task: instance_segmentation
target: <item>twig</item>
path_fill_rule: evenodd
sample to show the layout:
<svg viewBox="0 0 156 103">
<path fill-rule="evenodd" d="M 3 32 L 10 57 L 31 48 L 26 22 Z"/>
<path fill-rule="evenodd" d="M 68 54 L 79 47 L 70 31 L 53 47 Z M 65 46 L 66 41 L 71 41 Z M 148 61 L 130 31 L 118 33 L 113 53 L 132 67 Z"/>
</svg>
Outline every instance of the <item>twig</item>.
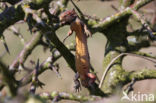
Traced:
<svg viewBox="0 0 156 103">
<path fill-rule="evenodd" d="M 13 26 L 11 26 L 8 30 L 12 31 L 15 35 L 19 37 L 22 44 L 24 45 L 25 43 L 25 41 L 22 35 L 19 31 L 20 30 L 18 30 Z"/>
<path fill-rule="evenodd" d="M 153 0 L 136 0 L 138 1 L 134 4 L 133 9 L 136 10 L 137 10 L 147 4 L 152 1 L 155 1 Z"/>
<path fill-rule="evenodd" d="M 47 32 L 45 36 L 48 38 L 49 38 L 50 44 L 50 45 L 54 45 L 56 48 L 64 58 L 74 72 L 76 72 L 75 66 L 75 62 L 74 55 L 70 52 L 68 48 L 66 47 L 65 46 L 58 38 L 55 33 L 56 32 Z"/>
<path fill-rule="evenodd" d="M 111 7 L 117 12 L 119 12 L 118 8 L 116 8 L 112 3 Z"/>
<path fill-rule="evenodd" d="M 58 77 L 62 79 L 61 75 L 59 71 L 59 64 L 54 64 L 56 65 L 51 65 L 52 70 L 56 73 Z"/>
<path fill-rule="evenodd" d="M 96 16 L 91 16 L 86 14 L 82 14 L 89 19 L 90 19 L 97 21 L 101 21 L 99 20 L 101 19 Z"/>
<path fill-rule="evenodd" d="M 156 40 L 156 36 L 152 34 L 154 33 L 153 32 L 150 27 L 147 23 L 144 18 L 140 16 L 140 14 L 136 11 L 131 9 L 132 14 L 138 19 L 136 20 L 139 20 L 146 29 L 149 34 L 150 39 L 155 40 Z"/>
<path fill-rule="evenodd" d="M 135 6 L 129 7 L 128 7 L 113 15 L 104 19 L 103 19 L 99 22 L 94 21 L 90 22 L 89 21 L 89 25 L 93 28 L 94 28 L 94 30 L 99 32 L 100 31 L 107 29 L 107 27 L 108 27 L 112 24 L 118 20 L 120 20 L 125 17 L 134 14 L 130 11 L 132 10 L 130 9 L 137 10 L 148 3 L 154 0 L 138 0 L 136 4 L 133 5 Z"/>
<path fill-rule="evenodd" d="M 82 12 L 73 1 L 74 0 L 71 0 L 72 3 L 80 15 L 80 18 L 84 21 L 85 20 L 84 16 Z"/>
<path fill-rule="evenodd" d="M 10 52 L 7 44 L 4 36 L 3 35 L 0 39 L 4 46 L 6 51 L 8 51 L 6 52 L 10 54 Z"/>
<path fill-rule="evenodd" d="M 41 39 L 42 35 L 41 33 L 36 33 L 28 43 L 26 44 L 25 45 L 23 49 L 19 54 L 18 56 L 13 62 L 10 66 L 9 69 L 13 72 L 15 72 L 17 69 L 20 63 L 22 66 L 29 55 L 30 55 L 32 51 L 39 43 Z"/>
<path fill-rule="evenodd" d="M 129 92 L 133 90 L 133 85 L 134 85 L 136 81 L 135 82 L 135 78 L 133 78 L 131 82 L 124 91 L 125 91 L 125 93 L 129 94 Z"/>
<path fill-rule="evenodd" d="M 33 74 L 32 78 L 32 82 L 30 90 L 30 93 L 34 94 L 36 90 L 37 83 L 38 79 L 38 75 L 39 65 L 39 60 L 38 58 L 37 62 L 34 73 Z"/>
<path fill-rule="evenodd" d="M 119 8 L 123 9 L 130 6 L 131 5 L 136 1 L 134 0 L 120 0 L 120 3 L 121 7 Z"/>
<path fill-rule="evenodd" d="M 38 75 L 42 74 L 43 72 L 49 69 L 51 69 L 51 64 L 55 63 L 62 55 L 58 52 L 59 53 L 53 53 L 53 57 L 48 57 L 47 60 L 46 60 L 42 63 L 41 63 L 39 68 L 40 68 L 38 72 Z M 34 72 L 33 70 L 32 72 L 24 76 L 20 81 L 20 86 L 23 86 L 31 82 L 32 76 Z M 74 47 L 72 46 L 68 46 L 69 50 L 71 50 L 69 49 Z M 57 52 L 55 51 L 54 51 L 52 52 Z"/>
</svg>

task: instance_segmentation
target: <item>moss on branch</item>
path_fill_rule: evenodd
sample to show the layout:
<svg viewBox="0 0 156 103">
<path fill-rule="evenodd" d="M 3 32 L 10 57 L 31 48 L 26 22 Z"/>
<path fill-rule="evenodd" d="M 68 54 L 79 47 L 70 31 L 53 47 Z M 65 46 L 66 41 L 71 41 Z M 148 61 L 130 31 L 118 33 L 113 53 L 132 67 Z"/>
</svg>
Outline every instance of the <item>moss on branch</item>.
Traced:
<svg viewBox="0 0 156 103">
<path fill-rule="evenodd" d="M 128 77 L 126 78 L 129 80 L 133 80 L 131 79 L 135 78 L 135 80 L 140 81 L 138 80 L 152 79 L 156 79 L 156 70 L 150 69 L 142 69 L 142 70 L 134 72 L 128 72 L 130 73 Z"/>
<path fill-rule="evenodd" d="M 125 53 L 129 51 L 132 52 L 136 52 L 136 49 L 138 50 L 142 47 L 143 47 L 149 43 L 151 42 L 148 40 L 147 39 L 144 45 L 143 40 L 140 41 L 140 45 L 138 49 L 138 45 L 134 43 L 133 49 L 129 49 L 130 45 L 127 40 L 127 36 L 129 35 L 126 28 L 128 24 L 128 20 L 131 15 L 134 15 L 133 8 L 135 11 L 136 7 L 138 9 L 143 6 L 145 6 L 143 5 L 150 2 L 153 0 L 140 0 L 132 7 L 128 7 L 122 10 L 116 14 L 112 16 L 106 18 L 102 21 L 98 22 L 94 22 L 94 26 L 92 26 L 95 30 L 96 28 L 98 32 L 99 31 L 105 34 L 107 38 L 108 41 L 105 52 L 106 51 L 104 59 L 104 68 L 106 68 L 112 60 L 114 58 L 120 53 Z M 151 78 L 155 78 L 155 71 L 151 74 L 153 70 L 148 70 L 146 74 L 146 70 L 144 70 L 137 72 L 126 72 L 122 66 L 122 61 L 123 57 L 122 56 L 116 60 L 111 66 L 108 72 L 101 89 L 105 94 L 109 95 L 115 92 L 116 88 L 120 87 L 121 88 L 126 84 L 130 82 L 134 78 L 138 79 L 138 80 Z M 145 55 L 143 56 L 149 57 L 155 59 L 155 57 L 153 57 L 150 55 L 144 53 L 138 52 L 137 53 L 140 55 Z M 148 46 L 150 46 L 149 44 Z M 93 22 L 92 23 L 93 25 Z M 121 38 L 118 38 L 119 37 Z"/>
<path fill-rule="evenodd" d="M 43 21 L 42 20 L 35 12 L 30 12 L 28 11 L 32 9 L 34 10 L 33 11 L 43 8 L 48 10 L 49 3 L 54 0 L 33 0 L 25 4 L 25 3 L 22 2 L 17 4 L 14 2 L 12 7 L 10 7 L 3 11 L 0 15 L 0 37 L 2 36 L 5 29 L 14 24 L 20 20 L 23 20 L 26 15 L 28 14 L 35 15 L 34 20 L 36 24 L 44 24 L 37 27 L 39 29 L 39 33 L 35 35 L 29 43 L 25 45 L 24 49 L 21 52 L 11 65 L 10 67 L 13 71 L 17 71 L 16 70 L 20 64 L 24 64 L 24 63 L 33 50 L 39 43 L 43 35 L 48 38 L 50 45 L 54 46 L 54 48 L 58 50 L 60 54 L 55 56 L 51 62 L 47 61 L 40 65 L 39 72 L 39 74 L 43 73 L 45 70 L 49 69 L 49 65 L 50 65 L 55 62 L 59 57 L 63 56 L 66 61 L 74 72 L 76 72 L 75 65 L 75 60 L 74 56 L 66 46 L 60 41 L 55 32 L 60 26 L 61 28 L 60 24 L 54 31 L 53 23 L 52 22 L 50 26 Z M 127 39 L 130 33 L 127 32 L 126 27 L 128 24 L 129 17 L 134 14 L 133 10 L 137 10 L 146 4 L 154 0 L 138 0 L 133 6 L 129 7 L 132 4 L 134 0 L 121 0 L 124 7 L 125 8 L 115 14 L 100 21 L 92 20 L 88 19 L 88 24 L 92 29 L 92 31 L 96 32 L 100 32 L 106 35 L 106 36 L 108 40 L 108 44 L 106 47 L 105 57 L 104 64 L 104 69 L 110 63 L 112 59 L 120 53 L 123 52 L 128 52 L 126 51 L 134 52 L 144 46 L 142 40 L 141 41 L 139 47 L 138 46 L 138 45 L 134 43 L 133 48 L 134 49 L 129 50 L 130 45 Z M 143 69 L 143 70 L 135 72 L 126 72 L 122 67 L 122 59 L 124 58 L 120 57 L 122 58 L 117 59 L 111 67 L 110 70 L 107 75 L 101 90 L 96 86 L 95 91 L 93 91 L 91 87 L 89 90 L 91 94 L 100 95 L 104 96 L 104 92 L 107 95 L 111 94 L 116 90 L 114 89 L 118 87 L 122 87 L 127 83 L 128 83 L 134 78 L 137 80 L 151 79 L 156 78 L 156 71 L 154 70 Z M 9 72 L 7 68 L 5 71 L 6 66 L 0 65 L 0 69 L 4 75 L 5 85 L 7 85 L 10 89 L 11 93 L 15 94 L 16 90 L 15 79 L 10 77 L 12 76 Z M 62 99 L 68 99 L 80 101 L 87 101 L 91 99 L 92 98 L 82 97 L 80 98 L 71 94 L 66 95 L 58 93 L 56 94 L 62 97 Z M 31 72 L 31 74 L 23 78 L 20 82 L 19 87 L 20 87 L 29 83 L 30 83 L 33 74 Z M 56 16 L 57 16 L 65 9 L 61 9 L 66 7 L 69 0 L 62 0 L 62 2 L 63 8 L 59 7 L 60 5 L 58 7 L 56 11 Z M 143 55 L 154 59 L 156 58 L 152 56 L 144 53 L 137 52 L 136 54 Z M 146 45 L 151 41 L 146 41 L 145 45 L 149 46 L 151 45 Z M 51 95 L 50 94 L 51 98 L 53 98 L 57 95 Z M 24 7 L 29 7 L 29 10 L 26 8 Z M 49 13 L 49 18 L 50 16 L 50 12 L 46 12 Z M 6 75 L 10 75 L 7 78 Z M 11 80 L 13 82 L 8 82 Z M 6 1 L 8 0 L 4 0 L 2 1 Z M 28 12 L 25 11 L 27 10 Z"/>
<path fill-rule="evenodd" d="M 57 97 L 59 97 L 58 100 L 59 101 L 63 99 L 70 100 L 72 100 L 82 102 L 89 101 L 93 101 L 97 99 L 99 99 L 99 97 L 91 96 L 85 96 L 79 95 L 75 95 L 71 93 L 69 93 L 61 92 L 61 93 L 54 91 L 55 92 L 48 93 L 46 92 L 39 95 L 43 98 L 49 99 L 53 98 L 51 99 L 57 99 Z"/>
</svg>

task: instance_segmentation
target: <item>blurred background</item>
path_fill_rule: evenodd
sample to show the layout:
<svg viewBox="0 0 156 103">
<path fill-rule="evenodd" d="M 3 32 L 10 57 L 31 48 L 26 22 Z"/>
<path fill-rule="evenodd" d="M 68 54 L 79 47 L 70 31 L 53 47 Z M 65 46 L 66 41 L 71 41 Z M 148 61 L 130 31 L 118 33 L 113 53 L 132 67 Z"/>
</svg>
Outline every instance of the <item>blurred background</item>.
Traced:
<svg viewBox="0 0 156 103">
<path fill-rule="evenodd" d="M 57 77 L 56 73 L 50 70 L 48 70 L 40 75 L 38 79 L 46 85 L 42 87 L 44 88 L 38 88 L 36 93 L 56 91 L 63 92 L 69 92 L 74 93 L 74 88 L 73 90 L 74 83 L 73 81 L 75 73 L 69 68 L 66 62 L 63 58 L 62 58 L 55 62 L 58 63 L 60 67 L 60 73 L 62 77 L 62 79 Z M 103 2 L 99 0 L 81 0 L 80 2 L 76 2 L 77 5 L 83 12 L 84 13 L 92 16 L 96 15 L 97 17 L 104 18 L 111 15 L 116 13 L 116 12 L 112 7 L 113 4 L 117 9 L 119 7 L 118 0 L 109 1 L 105 1 Z M 106 40 L 106 39 L 104 35 L 99 33 L 97 33 L 88 39 L 88 45 L 90 56 L 91 63 L 92 65 L 95 69 L 99 78 L 101 78 L 103 71 L 103 63 Z M 11 54 L 5 53 L 5 49 L 2 43 L 0 43 L 0 55 L 4 55 L 1 57 L 5 62 L 6 64 L 10 65 L 20 52 L 24 46 L 21 44 L 20 39 L 16 36 L 11 34 L 13 33 L 8 30 L 6 30 L 4 34 Z M 139 70 L 145 68 L 156 69 L 149 61 L 141 59 L 137 57 L 126 56 L 124 60 L 123 67 L 128 71 Z M 148 93 L 156 93 L 156 80 L 145 80 L 137 82 L 136 82 L 134 86 L 134 90 L 135 92 Z M 26 62 L 27 67 L 31 66 L 30 61 L 30 60 L 37 61 L 38 57 L 40 59 L 40 63 L 48 58 L 51 54 L 48 49 L 46 52 L 43 52 L 43 46 L 39 46 L 33 50 L 32 54 L 28 58 Z M 28 42 L 31 38 L 32 36 L 28 30 L 28 28 L 27 24 L 18 24 L 14 26 L 19 29 L 21 34 L 25 37 L 24 38 L 25 42 Z M 148 21 L 152 21 L 151 20 L 154 15 L 155 14 L 153 14 L 156 10 L 156 4 L 153 2 L 146 6 L 141 9 L 140 11 L 149 11 L 154 12 L 152 13 L 147 14 L 149 15 L 145 15 Z M 69 26 L 65 26 L 59 29 L 58 29 L 56 33 L 60 40 L 63 41 L 63 40 L 66 36 L 69 29 Z M 149 48 L 145 48 L 140 51 L 142 51 L 147 53 L 151 53 L 154 56 L 156 56 L 156 49 L 155 47 L 151 47 Z M 75 34 L 74 34 L 66 40 L 65 44 L 69 44 L 70 42 L 75 41 Z M 135 29 L 141 26 L 138 22 L 134 21 L 132 21 L 132 27 Z M 17 79 L 21 79 L 21 77 L 27 72 L 21 71 L 20 73 L 16 73 L 16 77 Z M 82 89 L 79 93 L 79 94 L 88 95 L 87 89 L 83 88 Z M 72 4 L 70 3 L 69 2 L 68 9 L 70 9 L 74 8 Z M 23 88 L 24 89 L 29 89 L 31 85 L 26 85 L 28 86 Z M 65 101 L 61 101 L 62 103 Z"/>
</svg>

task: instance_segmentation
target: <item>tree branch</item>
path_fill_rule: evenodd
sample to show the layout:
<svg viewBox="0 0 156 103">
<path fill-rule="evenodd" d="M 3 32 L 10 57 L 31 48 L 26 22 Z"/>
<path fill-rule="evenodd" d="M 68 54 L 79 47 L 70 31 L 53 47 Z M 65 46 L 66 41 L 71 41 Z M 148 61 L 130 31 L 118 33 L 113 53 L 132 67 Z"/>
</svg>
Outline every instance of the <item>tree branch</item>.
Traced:
<svg viewBox="0 0 156 103">
<path fill-rule="evenodd" d="M 135 3 L 133 7 L 128 7 L 113 15 L 109 17 L 107 17 L 103 20 L 99 22 L 92 20 L 93 21 L 89 20 L 88 23 L 94 30 L 99 32 L 100 30 L 101 32 L 106 29 L 108 29 L 106 28 L 115 22 L 122 19 L 123 18 L 134 14 L 130 11 L 134 9 L 135 10 L 137 10 L 148 3 L 154 0 L 140 0 L 138 1 L 137 1 L 136 5 Z"/>
<path fill-rule="evenodd" d="M 30 55 L 32 51 L 39 43 L 41 39 L 42 35 L 41 33 L 38 33 L 34 34 L 34 35 L 30 41 L 25 45 L 23 49 L 19 54 L 17 57 L 10 66 L 9 69 L 13 72 L 17 71 L 17 70 L 19 66 L 19 65 L 23 65 L 28 56 Z"/>
<path fill-rule="evenodd" d="M 93 101 L 101 98 L 94 96 L 89 96 L 75 95 L 70 93 L 60 92 L 62 93 L 56 92 L 55 91 L 50 93 L 44 92 L 46 93 L 42 93 L 39 95 L 43 98 L 50 99 L 55 99 L 55 102 L 58 101 L 65 99 L 66 100 L 72 100 L 82 102 L 89 101 Z"/>
<path fill-rule="evenodd" d="M 0 27 L 1 25 L 0 32 L 0 38 L 6 28 L 10 27 L 9 26 L 14 24 L 20 20 L 23 20 L 25 15 L 25 11 L 24 13 L 23 8 L 25 8 L 25 5 L 29 5 L 30 7 L 34 9 L 38 9 L 43 8 L 46 4 L 51 2 L 52 1 L 54 0 L 31 0 L 33 1 L 26 3 L 28 4 L 24 4 L 23 1 L 15 5 L 10 7 L 3 11 L 0 15 Z"/>
<path fill-rule="evenodd" d="M 13 5 L 21 1 L 22 0 L 0 0 L 0 2 L 7 2 Z"/>
<path fill-rule="evenodd" d="M 48 57 L 47 60 L 46 60 L 42 63 L 40 65 L 38 71 L 38 75 L 42 74 L 43 72 L 51 68 L 51 65 L 57 61 L 62 55 L 59 53 L 54 53 L 56 51 L 52 51 L 53 53 L 51 54 L 53 54 L 52 57 Z M 28 74 L 23 78 L 20 80 L 20 86 L 23 86 L 31 82 L 32 77 L 34 72 L 36 71 L 34 69 L 32 72 Z M 73 48 L 73 46 L 69 46 L 68 48 L 69 50 Z"/>
<path fill-rule="evenodd" d="M 156 70 L 150 69 L 142 69 L 142 70 L 134 72 L 130 72 L 130 74 L 127 78 L 130 80 L 132 80 L 134 77 L 136 81 L 138 81 L 148 79 L 156 79 Z"/>
<path fill-rule="evenodd" d="M 17 90 L 17 82 L 14 77 L 9 71 L 6 65 L 0 60 L 0 72 L 2 75 L 3 80 L 2 78 L 2 80 L 4 84 L 8 87 L 10 92 L 12 96 L 16 96 Z M 3 85 L 0 86 L 3 87 Z"/>
<path fill-rule="evenodd" d="M 155 0 L 137 0 L 136 4 L 133 6 L 133 9 L 136 10 L 140 9 L 140 8 L 149 3 Z"/>
</svg>

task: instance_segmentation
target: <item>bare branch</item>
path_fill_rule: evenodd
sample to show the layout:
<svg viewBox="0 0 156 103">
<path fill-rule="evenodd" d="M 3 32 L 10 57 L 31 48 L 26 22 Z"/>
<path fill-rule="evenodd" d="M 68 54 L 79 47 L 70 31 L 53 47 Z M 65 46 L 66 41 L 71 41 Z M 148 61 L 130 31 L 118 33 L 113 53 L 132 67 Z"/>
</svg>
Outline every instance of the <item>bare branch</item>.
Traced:
<svg viewBox="0 0 156 103">
<path fill-rule="evenodd" d="M 37 33 L 35 34 L 34 35 L 30 41 L 26 44 L 25 45 L 23 49 L 19 54 L 18 56 L 13 62 L 10 66 L 9 69 L 13 72 L 15 72 L 18 68 L 19 65 L 23 65 L 28 56 L 30 55 L 32 51 L 39 43 L 41 39 L 42 35 L 43 34 Z"/>
</svg>

